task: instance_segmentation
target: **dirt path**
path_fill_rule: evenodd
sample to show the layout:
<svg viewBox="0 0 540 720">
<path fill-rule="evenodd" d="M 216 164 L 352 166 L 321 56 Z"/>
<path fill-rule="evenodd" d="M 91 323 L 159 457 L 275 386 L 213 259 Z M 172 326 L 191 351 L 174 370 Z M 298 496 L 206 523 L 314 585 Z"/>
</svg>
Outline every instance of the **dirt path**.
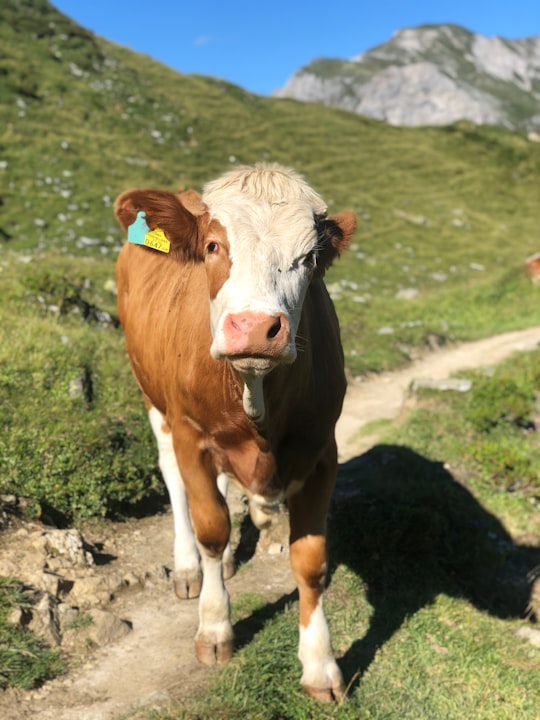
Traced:
<svg viewBox="0 0 540 720">
<path fill-rule="evenodd" d="M 39 690 L 26 693 L 9 691 L 0 696 L 0 717 L 7 720 L 110 720 L 139 707 L 163 706 L 170 699 L 181 700 L 206 682 L 210 671 L 197 663 L 194 656 L 193 639 L 197 623 L 197 601 L 177 601 L 168 582 L 146 582 L 144 589 L 120 594 L 110 607 L 111 611 L 132 623 L 133 630 L 120 640 L 97 650 L 85 658 L 66 676 L 49 683 Z M 436 352 L 402 370 L 350 385 L 337 433 L 341 461 L 347 459 L 377 441 L 376 435 L 355 437 L 363 426 L 375 420 L 395 418 L 402 409 L 409 385 L 415 379 L 442 379 L 463 368 L 496 364 L 513 352 L 534 349 L 540 342 L 540 326 Z M 173 540 L 171 515 L 165 514 L 122 525 L 116 525 L 90 540 L 103 543 L 103 551 L 117 557 L 110 564 L 117 572 L 145 574 L 145 568 L 170 565 Z M 281 529 L 281 535 L 266 539 L 253 557 L 228 584 L 232 599 L 245 592 L 262 592 L 270 602 L 293 590 L 285 537 L 286 533 Z M 232 503 L 241 504 L 241 498 L 233 492 Z M 103 572 L 111 571 L 111 567 L 103 566 Z"/>
<path fill-rule="evenodd" d="M 414 380 L 442 380 L 461 370 L 495 365 L 514 352 L 532 350 L 540 344 L 540 327 L 533 327 L 525 330 L 506 333 L 489 338 L 448 349 L 443 349 L 429 354 L 399 371 L 384 373 L 366 381 L 360 381 L 350 384 L 341 416 L 336 429 L 340 457 L 340 461 L 344 461 L 376 441 L 376 436 L 363 436 L 361 440 L 355 437 L 364 426 L 376 420 L 391 420 L 397 417 L 403 407 L 409 387 Z"/>
</svg>

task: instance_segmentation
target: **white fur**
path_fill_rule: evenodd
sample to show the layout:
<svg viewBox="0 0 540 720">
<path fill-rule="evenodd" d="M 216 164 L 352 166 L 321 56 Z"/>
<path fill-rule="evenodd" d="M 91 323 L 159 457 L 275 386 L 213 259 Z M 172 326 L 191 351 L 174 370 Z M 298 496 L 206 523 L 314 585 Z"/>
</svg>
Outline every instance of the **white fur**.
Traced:
<svg viewBox="0 0 540 720">
<path fill-rule="evenodd" d="M 189 586 L 190 582 L 200 581 L 202 575 L 201 560 L 193 530 L 187 496 L 182 478 L 177 463 L 173 447 L 172 434 L 163 430 L 164 420 L 162 414 L 153 406 L 149 411 L 149 420 L 157 441 L 159 456 L 159 464 L 169 495 L 173 513 L 175 538 L 174 543 L 174 577 L 176 582 L 185 583 Z M 226 500 L 229 478 L 225 473 L 220 473 L 217 478 L 218 489 Z M 234 567 L 234 558 L 230 543 L 227 543 L 222 559 L 223 563 L 228 564 L 230 569 Z"/>
<path fill-rule="evenodd" d="M 203 196 L 212 216 L 226 228 L 232 265 L 230 275 L 211 303 L 212 356 L 218 358 L 224 354 L 225 340 L 223 325 L 226 315 L 248 310 L 273 315 L 284 314 L 290 323 L 291 340 L 283 355 L 283 362 L 293 362 L 297 352 L 295 342 L 302 306 L 309 282 L 309 269 L 302 260 L 315 249 L 317 241 L 314 216 L 325 213 L 326 207 L 322 199 L 294 172 L 276 165 L 259 164 L 252 168 L 238 168 L 206 186 Z"/>
<path fill-rule="evenodd" d="M 301 684 L 307 687 L 324 689 L 342 687 L 343 683 L 342 675 L 335 660 L 330 641 L 330 636 L 323 608 L 323 599 L 322 594 L 319 602 L 312 615 L 307 628 L 300 625 L 299 634 L 299 647 L 298 656 L 302 664 L 303 670 Z"/>
<path fill-rule="evenodd" d="M 195 640 L 216 645 L 233 639 L 233 631 L 230 619 L 229 597 L 223 581 L 221 559 L 211 556 L 206 553 L 205 549 L 201 544 L 200 548 L 204 578 L 199 603 L 199 626 Z"/>
<path fill-rule="evenodd" d="M 173 513 L 175 534 L 174 549 L 174 561 L 175 577 L 184 576 L 189 579 L 200 575 L 200 557 L 197 548 L 192 527 L 187 497 L 183 481 L 175 457 L 171 432 L 163 432 L 164 419 L 162 415 L 156 408 L 152 407 L 149 411 L 149 420 L 156 438 L 159 455 L 159 465 L 168 490 Z"/>
</svg>

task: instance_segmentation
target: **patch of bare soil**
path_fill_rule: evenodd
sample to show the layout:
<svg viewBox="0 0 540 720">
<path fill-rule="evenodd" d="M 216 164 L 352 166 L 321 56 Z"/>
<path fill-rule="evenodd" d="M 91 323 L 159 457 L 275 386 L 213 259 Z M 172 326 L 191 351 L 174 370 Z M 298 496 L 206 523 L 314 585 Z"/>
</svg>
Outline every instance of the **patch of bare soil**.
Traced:
<svg viewBox="0 0 540 720">
<path fill-rule="evenodd" d="M 55 627 L 70 658 L 70 672 L 31 692 L 9 690 L 0 695 L 0 717 L 7 720 L 110 720 L 144 707 L 166 707 L 170 700 L 182 700 L 204 685 L 214 671 L 200 665 L 195 658 L 193 641 L 198 621 L 197 600 L 179 601 L 174 594 L 168 570 L 172 564 L 173 530 L 170 512 L 126 523 L 98 523 L 81 530 L 89 549 L 79 547 L 67 558 L 60 552 L 54 553 L 43 539 L 48 530 L 35 524 L 5 529 L 0 535 L 0 566 L 19 570 L 15 575 L 42 571 L 45 556 L 49 557 L 47 581 L 53 585 L 56 606 L 49 609 L 52 617 L 60 604 L 68 608 L 77 601 L 80 612 L 73 622 Z M 361 428 L 374 420 L 397 418 L 402 411 L 411 381 L 419 379 L 440 380 L 464 368 L 495 365 L 513 352 L 534 349 L 540 342 L 540 326 L 432 353 L 403 370 L 350 384 L 337 432 L 340 461 L 361 453 L 378 440 L 376 435 L 357 437 Z M 289 566 L 286 517 L 282 515 L 269 531 L 263 531 L 252 557 L 227 584 L 232 599 L 246 592 L 259 593 L 271 602 L 295 590 Z M 235 539 L 238 543 L 241 522 L 247 511 L 241 496 L 234 488 L 228 495 L 236 528 Z M 94 622 L 87 626 L 81 619 L 93 614 Z M 101 633 L 95 631 L 98 618 Z"/>
</svg>

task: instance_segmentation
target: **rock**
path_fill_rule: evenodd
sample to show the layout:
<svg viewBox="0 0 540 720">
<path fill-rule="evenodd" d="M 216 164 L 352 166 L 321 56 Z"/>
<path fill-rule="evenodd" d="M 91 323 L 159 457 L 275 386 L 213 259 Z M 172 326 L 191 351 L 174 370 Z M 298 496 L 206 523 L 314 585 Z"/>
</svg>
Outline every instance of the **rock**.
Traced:
<svg viewBox="0 0 540 720">
<path fill-rule="evenodd" d="M 81 615 L 81 613 L 79 609 L 65 603 L 59 603 L 57 610 L 57 615 L 62 636 L 62 638 L 73 629 Z"/>
<path fill-rule="evenodd" d="M 8 615 L 7 620 L 8 624 L 19 627 L 26 627 L 30 623 L 32 619 L 32 615 L 31 611 L 27 608 L 18 606 L 13 608 Z"/>
<path fill-rule="evenodd" d="M 37 603 L 32 609 L 32 618 L 29 624 L 29 629 L 45 640 L 49 645 L 59 645 L 61 642 L 60 626 L 57 609 L 58 603 L 52 596 L 47 593 L 43 593 Z"/>
<path fill-rule="evenodd" d="M 144 707 L 147 709 L 152 709 L 152 706 L 160 706 L 166 703 L 170 703 L 173 701 L 173 697 L 167 692 L 163 690 L 156 690 L 151 692 L 140 700 L 139 707 Z"/>
<path fill-rule="evenodd" d="M 111 601 L 114 594 L 122 585 L 122 581 L 119 582 L 107 577 L 95 575 L 89 575 L 74 579 L 72 588 L 69 595 L 70 601 L 82 607 L 88 607 L 98 604 L 105 604 Z"/>
<path fill-rule="evenodd" d="M 411 214 L 404 211 L 398 208 L 394 208 L 393 212 L 395 216 L 405 220 L 413 224 L 420 225 L 424 225 L 428 223 L 427 219 L 423 216 Z"/>
<path fill-rule="evenodd" d="M 527 640 L 535 646 L 540 647 L 540 630 L 534 628 L 528 627 L 523 627 L 516 630 L 516 635 L 521 638 Z"/>
<path fill-rule="evenodd" d="M 84 398 L 85 395 L 83 378 L 80 377 L 70 380 L 68 390 L 69 397 L 76 399 L 79 398 Z"/>
<path fill-rule="evenodd" d="M 417 288 L 403 288 L 396 293 L 395 297 L 398 299 L 410 300 L 414 299 L 419 296 L 420 292 Z"/>
<path fill-rule="evenodd" d="M 41 574 L 41 580 L 33 584 L 37 585 L 40 588 L 46 591 L 56 599 L 60 599 L 68 595 L 72 588 L 74 583 L 63 576 L 49 570 L 44 570 Z"/>
<path fill-rule="evenodd" d="M 119 618 L 111 612 L 98 609 L 93 609 L 88 612 L 92 619 L 92 624 L 88 629 L 88 637 L 99 646 L 104 645 L 118 640 L 128 634 L 132 629 L 132 625 L 127 621 Z"/>
<path fill-rule="evenodd" d="M 67 530 L 49 530 L 44 533 L 44 549 L 47 555 L 47 564 L 50 569 L 54 570 L 67 567 L 86 567 L 93 566 L 94 560 L 87 544 L 79 531 L 75 529 L 69 529 Z"/>
<path fill-rule="evenodd" d="M 12 506 L 16 506 L 17 504 L 17 496 L 13 494 L 3 494 L 1 495 L 0 496 L 0 504 L 5 505 Z"/>
<path fill-rule="evenodd" d="M 130 589 L 141 589 L 144 585 L 144 581 L 138 576 L 132 572 L 128 572 L 122 579 L 122 585 Z"/>
<path fill-rule="evenodd" d="M 445 379 L 419 379 L 413 380 L 410 387 L 411 391 L 415 392 L 420 389 L 432 389 L 438 391 L 444 391 L 467 392 L 471 390 L 472 386 L 472 381 L 460 378 L 447 378 Z"/>
<path fill-rule="evenodd" d="M 475 34 L 457 25 L 441 24 L 400 29 L 388 41 L 349 60 L 317 59 L 297 71 L 275 95 L 322 103 L 402 126 L 446 125 L 460 120 L 524 130 L 535 139 L 540 127 L 536 86 L 540 78 L 540 36 L 511 40 Z M 519 100 L 515 106 L 507 101 L 509 90 Z"/>
</svg>

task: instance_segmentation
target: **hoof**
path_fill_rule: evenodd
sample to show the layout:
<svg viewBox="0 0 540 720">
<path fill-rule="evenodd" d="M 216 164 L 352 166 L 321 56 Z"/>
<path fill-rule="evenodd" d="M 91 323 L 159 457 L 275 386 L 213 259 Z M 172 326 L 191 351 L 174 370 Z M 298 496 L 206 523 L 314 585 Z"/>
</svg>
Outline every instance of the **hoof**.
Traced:
<svg viewBox="0 0 540 720">
<path fill-rule="evenodd" d="M 310 686 L 303 686 L 304 689 L 311 697 L 320 702 L 341 702 L 345 697 L 345 687 L 342 685 L 330 688 L 318 688 Z"/>
<path fill-rule="evenodd" d="M 210 666 L 217 665 L 223 665 L 228 663 L 232 657 L 233 653 L 233 640 L 223 641 L 216 644 L 197 640 L 195 643 L 196 652 L 198 660 L 203 664 Z"/>
<path fill-rule="evenodd" d="M 175 592 L 178 598 L 183 599 L 190 599 L 199 597 L 201 591 L 202 581 L 202 572 L 183 572 L 176 571 L 173 579 Z"/>
</svg>

